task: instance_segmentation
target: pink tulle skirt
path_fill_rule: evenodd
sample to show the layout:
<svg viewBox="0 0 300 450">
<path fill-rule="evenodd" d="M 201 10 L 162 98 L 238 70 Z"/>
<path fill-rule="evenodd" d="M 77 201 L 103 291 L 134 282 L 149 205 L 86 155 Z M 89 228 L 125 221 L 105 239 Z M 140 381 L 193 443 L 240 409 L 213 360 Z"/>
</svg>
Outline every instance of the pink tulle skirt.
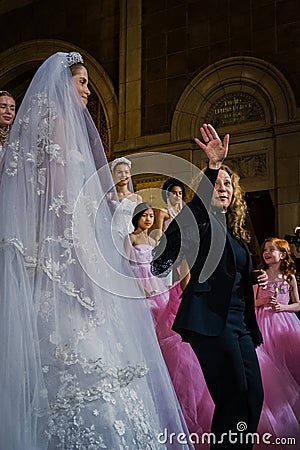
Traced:
<svg viewBox="0 0 300 450">
<path fill-rule="evenodd" d="M 171 329 L 181 300 L 180 296 L 182 292 L 178 283 L 170 289 L 169 302 L 159 316 L 156 328 L 159 343 L 190 433 L 194 433 L 201 438 L 203 433 L 209 433 L 214 409 L 214 405 L 207 388 L 205 380 L 199 363 L 190 345 L 182 341 L 180 336 Z M 299 386 L 286 368 L 278 365 L 264 350 L 262 345 L 257 350 L 264 389 L 264 404 L 258 429 L 259 443 L 253 446 L 257 449 L 270 448 L 270 444 L 263 443 L 263 437 L 271 442 L 275 442 L 275 439 L 295 438 L 300 443 L 299 425 L 300 411 Z M 195 449 L 209 449 L 209 444 L 195 444 Z M 269 433 L 266 438 L 265 433 Z M 290 448 L 286 446 L 281 448 Z"/>
<path fill-rule="evenodd" d="M 209 432 L 214 408 L 214 405 L 206 385 L 202 371 L 197 358 L 192 349 L 189 343 L 183 342 L 180 335 L 174 332 L 171 328 L 173 324 L 181 299 L 180 300 L 181 290 L 178 282 L 170 290 L 169 302 L 159 318 L 156 329 L 158 339 L 164 359 L 168 368 L 170 375 L 190 433 L 196 433 L 192 438 L 196 449 L 209 449 L 208 445 L 197 445 L 197 435 L 200 439 L 204 432 Z"/>
<path fill-rule="evenodd" d="M 269 307 L 262 306 L 257 308 L 256 309 L 257 322 L 262 333 L 264 341 L 262 348 L 271 358 L 279 368 L 285 367 L 296 382 L 299 387 L 300 383 L 300 321 L 294 312 L 275 312 Z"/>
</svg>

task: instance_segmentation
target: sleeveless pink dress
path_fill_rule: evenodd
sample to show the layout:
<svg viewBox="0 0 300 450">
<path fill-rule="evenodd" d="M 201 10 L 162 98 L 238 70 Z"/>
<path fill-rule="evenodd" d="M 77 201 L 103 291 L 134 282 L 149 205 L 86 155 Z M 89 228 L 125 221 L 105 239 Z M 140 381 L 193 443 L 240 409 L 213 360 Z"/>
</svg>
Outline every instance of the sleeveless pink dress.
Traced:
<svg viewBox="0 0 300 450">
<path fill-rule="evenodd" d="M 137 244 L 139 245 L 132 246 L 129 258 L 130 265 L 134 276 L 138 279 L 142 286 L 151 296 L 147 299 L 149 304 L 154 321 L 156 323 L 159 315 L 166 305 L 169 299 L 169 292 L 164 283 L 161 279 L 152 275 L 150 268 L 150 263 L 152 259 L 152 253 L 153 247 L 149 244 Z"/>
<path fill-rule="evenodd" d="M 272 435 L 269 439 L 269 443 L 274 443 L 276 438 L 295 438 L 298 445 L 300 441 L 300 409 L 299 386 L 290 374 L 288 370 L 285 366 L 277 366 L 272 359 L 264 350 L 263 344 L 256 349 L 259 362 L 264 390 L 264 403 L 258 428 L 258 432 L 261 440 L 259 444 L 253 448 L 257 449 L 266 449 L 270 448 L 270 444 L 262 442 L 262 438 L 265 433 L 269 433 Z"/>
<path fill-rule="evenodd" d="M 292 312 L 274 312 L 270 306 L 258 306 L 256 310 L 257 321 L 263 336 L 264 342 L 262 346 L 263 350 L 268 354 L 279 368 L 286 367 L 299 386 L 300 384 L 300 322 L 296 314 Z M 266 297 L 274 295 L 276 289 L 277 291 L 277 302 L 285 305 L 289 303 L 289 284 L 285 279 L 278 283 L 269 282 L 266 289 L 258 288 L 258 297 Z"/>
<path fill-rule="evenodd" d="M 259 428 L 261 433 L 269 432 L 278 437 L 295 437 L 299 446 L 300 439 L 300 321 L 294 312 L 274 312 L 271 307 L 263 305 L 256 308 L 256 315 L 258 324 L 263 336 L 264 343 L 257 349 L 257 353 L 260 365 L 265 395 L 264 405 Z M 284 280 L 279 283 L 269 282 L 266 289 L 258 288 L 257 296 L 266 298 L 272 296 L 277 292 L 277 301 L 282 304 L 289 304 L 289 284 Z M 268 448 L 262 446 L 258 448 Z"/>
</svg>

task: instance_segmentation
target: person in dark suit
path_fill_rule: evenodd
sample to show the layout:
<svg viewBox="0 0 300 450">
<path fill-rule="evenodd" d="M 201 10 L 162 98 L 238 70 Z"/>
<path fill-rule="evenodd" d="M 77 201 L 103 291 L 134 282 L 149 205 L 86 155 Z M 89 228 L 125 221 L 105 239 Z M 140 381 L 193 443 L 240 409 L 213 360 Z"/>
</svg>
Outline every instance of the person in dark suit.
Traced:
<svg viewBox="0 0 300 450">
<path fill-rule="evenodd" d="M 246 243 L 250 237 L 244 226 L 247 209 L 243 198 L 238 175 L 222 164 L 228 153 L 229 135 L 222 142 L 214 128 L 208 124 L 204 124 L 200 129 L 204 143 L 195 138 L 196 143 L 206 152 L 209 162 L 195 195 L 171 223 L 153 252 L 152 271 L 155 276 L 165 272 L 185 258 L 190 268 L 190 280 L 182 295 L 182 300 L 172 329 L 180 334 L 183 340 L 190 343 L 199 361 L 210 393 L 215 405 L 211 428 L 211 449 L 223 448 L 250 449 L 253 447 L 251 433 L 256 433 L 263 402 L 263 387 L 255 347 L 262 343 L 262 337 L 256 322 L 251 274 L 252 270 L 251 256 Z M 267 274 L 263 272 L 259 275 L 258 282 L 262 284 L 267 281 Z"/>
</svg>

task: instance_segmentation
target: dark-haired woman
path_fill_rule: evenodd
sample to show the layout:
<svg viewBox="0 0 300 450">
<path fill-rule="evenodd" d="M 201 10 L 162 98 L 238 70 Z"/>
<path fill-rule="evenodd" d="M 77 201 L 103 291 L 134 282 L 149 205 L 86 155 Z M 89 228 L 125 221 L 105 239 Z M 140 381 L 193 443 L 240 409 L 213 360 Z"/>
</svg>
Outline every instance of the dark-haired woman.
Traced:
<svg viewBox="0 0 300 450">
<path fill-rule="evenodd" d="M 182 208 L 185 197 L 185 186 L 181 181 L 174 178 L 170 178 L 163 184 L 162 191 L 162 197 L 166 204 L 166 208 L 159 209 L 156 220 L 157 228 L 160 232 L 159 238 L 167 228 L 171 221 L 175 218 Z"/>
<path fill-rule="evenodd" d="M 153 235 L 157 242 L 170 224 L 172 220 L 176 217 L 183 207 L 186 194 L 185 184 L 176 178 L 168 178 L 164 183 L 162 187 L 162 199 L 166 204 L 166 208 L 159 208 L 156 213 L 155 228 Z M 162 278 L 167 287 L 171 288 L 178 279 L 178 271 L 173 273 L 171 272 L 166 276 Z M 181 285 L 184 286 L 189 279 L 188 273 L 186 277 L 181 276 Z M 172 290 L 172 294 L 178 295 L 178 291 L 180 291 L 180 287 L 179 285 Z M 181 270 L 188 272 L 185 262 L 183 260 Z"/>
</svg>

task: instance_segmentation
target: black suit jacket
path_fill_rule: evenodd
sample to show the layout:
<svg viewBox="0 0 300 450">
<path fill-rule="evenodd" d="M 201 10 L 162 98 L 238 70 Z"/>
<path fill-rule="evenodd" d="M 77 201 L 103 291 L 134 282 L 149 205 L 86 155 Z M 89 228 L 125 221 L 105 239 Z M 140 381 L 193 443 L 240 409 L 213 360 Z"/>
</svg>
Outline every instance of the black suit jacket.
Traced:
<svg viewBox="0 0 300 450">
<path fill-rule="evenodd" d="M 171 222 L 159 245 L 154 252 L 154 259 L 152 263 L 152 271 L 156 275 L 166 269 L 171 265 L 182 258 L 186 258 L 190 268 L 191 278 L 186 288 L 182 294 L 182 300 L 172 329 L 182 335 L 183 340 L 187 340 L 190 331 L 210 336 L 216 336 L 222 333 L 225 325 L 236 273 L 236 266 L 234 253 L 226 233 L 225 215 L 218 212 L 214 213 L 207 209 L 200 198 L 201 194 L 201 182 L 198 189 L 198 197 L 184 208 L 175 220 Z M 255 314 L 253 290 L 251 280 L 252 260 L 247 244 L 241 241 L 248 255 L 246 287 L 245 292 L 245 324 L 252 337 L 255 347 L 262 342 L 262 337 L 257 324 Z M 207 169 L 205 173 L 209 182 L 211 192 L 206 194 L 210 201 L 214 185 L 218 174 L 218 170 Z"/>
</svg>

